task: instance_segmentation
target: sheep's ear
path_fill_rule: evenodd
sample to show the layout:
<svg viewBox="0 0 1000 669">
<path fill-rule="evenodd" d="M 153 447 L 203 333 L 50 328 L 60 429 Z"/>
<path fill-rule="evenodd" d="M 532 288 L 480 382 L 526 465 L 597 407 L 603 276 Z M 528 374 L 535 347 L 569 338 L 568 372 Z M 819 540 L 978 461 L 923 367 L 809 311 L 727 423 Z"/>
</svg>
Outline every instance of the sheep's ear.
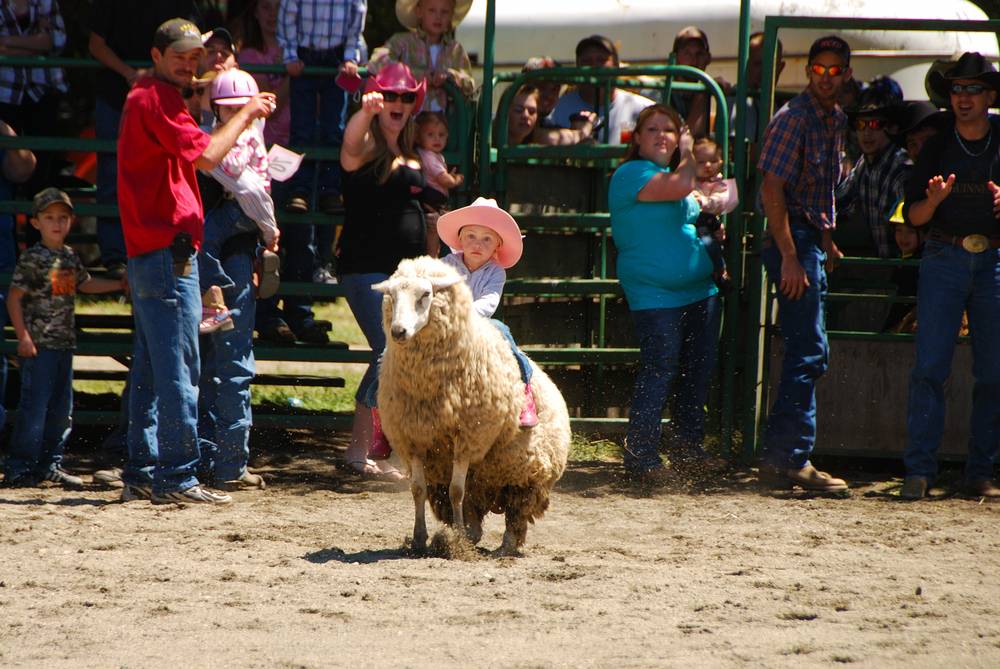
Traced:
<svg viewBox="0 0 1000 669">
<path fill-rule="evenodd" d="M 391 278 L 386 280 L 372 285 L 371 288 L 373 290 L 379 292 L 383 294 L 390 292 L 391 288 Z"/>
<path fill-rule="evenodd" d="M 440 277 L 435 277 L 430 279 L 432 287 L 435 291 L 447 288 L 457 284 L 463 280 L 462 277 L 455 275 Z"/>
</svg>

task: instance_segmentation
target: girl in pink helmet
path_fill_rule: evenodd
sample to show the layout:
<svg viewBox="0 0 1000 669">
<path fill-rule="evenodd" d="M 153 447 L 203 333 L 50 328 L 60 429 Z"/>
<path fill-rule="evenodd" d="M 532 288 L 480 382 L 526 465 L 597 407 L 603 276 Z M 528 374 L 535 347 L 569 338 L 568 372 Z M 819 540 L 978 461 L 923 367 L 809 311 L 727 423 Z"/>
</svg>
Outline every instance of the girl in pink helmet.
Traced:
<svg viewBox="0 0 1000 669">
<path fill-rule="evenodd" d="M 259 297 L 266 298 L 274 294 L 278 286 L 278 231 L 271 197 L 267 153 L 263 136 L 263 124 L 253 123 L 243 131 L 232 148 L 210 175 L 222 188 L 214 193 L 202 192 L 205 211 L 226 206 L 228 215 L 206 217 L 204 240 L 198 254 L 199 274 L 203 296 L 203 310 L 200 332 L 204 333 L 233 328 L 231 314 L 225 304 L 222 289 L 232 287 L 235 283 L 224 273 L 220 260 L 220 252 L 223 244 L 235 234 L 259 230 L 265 246 L 260 255 L 261 273 L 258 289 Z M 241 107 L 259 92 L 257 83 L 249 73 L 232 68 L 221 73 L 212 81 L 209 94 L 212 108 L 217 124 L 223 124 L 236 115 Z"/>
</svg>

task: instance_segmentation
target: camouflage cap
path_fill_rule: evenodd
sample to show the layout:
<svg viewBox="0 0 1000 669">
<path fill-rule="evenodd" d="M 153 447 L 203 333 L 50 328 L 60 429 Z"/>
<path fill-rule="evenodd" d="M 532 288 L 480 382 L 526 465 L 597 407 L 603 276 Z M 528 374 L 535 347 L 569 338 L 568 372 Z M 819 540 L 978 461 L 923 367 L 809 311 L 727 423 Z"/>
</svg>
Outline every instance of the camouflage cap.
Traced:
<svg viewBox="0 0 1000 669">
<path fill-rule="evenodd" d="M 162 53 L 168 48 L 172 48 L 176 52 L 186 52 L 191 50 L 204 48 L 201 32 L 194 23 L 189 20 L 181 18 L 174 18 L 164 22 L 157 28 L 152 45 Z"/>
<path fill-rule="evenodd" d="M 52 205 L 58 203 L 64 204 L 72 210 L 74 209 L 73 204 L 70 198 L 65 192 L 53 187 L 48 187 L 37 193 L 33 199 L 33 217 L 37 215 Z"/>
</svg>

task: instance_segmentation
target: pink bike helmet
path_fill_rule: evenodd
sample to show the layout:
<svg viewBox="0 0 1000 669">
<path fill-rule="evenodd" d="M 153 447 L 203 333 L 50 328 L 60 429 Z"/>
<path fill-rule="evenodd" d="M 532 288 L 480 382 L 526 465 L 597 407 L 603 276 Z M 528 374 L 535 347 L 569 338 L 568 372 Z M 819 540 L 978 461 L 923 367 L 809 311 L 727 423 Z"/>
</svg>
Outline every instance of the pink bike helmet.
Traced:
<svg viewBox="0 0 1000 669">
<path fill-rule="evenodd" d="M 220 73 L 213 79 L 210 89 L 210 99 L 212 103 L 225 106 L 240 106 L 246 103 L 255 95 L 259 93 L 259 88 L 254 78 L 247 72 L 237 69 L 230 69 Z"/>
</svg>

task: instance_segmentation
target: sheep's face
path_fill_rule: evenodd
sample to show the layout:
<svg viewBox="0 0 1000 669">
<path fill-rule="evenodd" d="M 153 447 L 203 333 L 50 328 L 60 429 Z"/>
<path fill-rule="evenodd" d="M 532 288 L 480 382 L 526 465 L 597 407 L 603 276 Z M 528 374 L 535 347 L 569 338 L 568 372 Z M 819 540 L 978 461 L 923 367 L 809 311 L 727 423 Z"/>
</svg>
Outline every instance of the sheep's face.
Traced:
<svg viewBox="0 0 1000 669">
<path fill-rule="evenodd" d="M 446 288 L 462 280 L 456 275 L 442 278 L 402 277 L 392 278 L 371 287 L 385 295 L 392 312 L 389 334 L 397 344 L 407 344 L 429 321 L 435 291 Z"/>
</svg>

